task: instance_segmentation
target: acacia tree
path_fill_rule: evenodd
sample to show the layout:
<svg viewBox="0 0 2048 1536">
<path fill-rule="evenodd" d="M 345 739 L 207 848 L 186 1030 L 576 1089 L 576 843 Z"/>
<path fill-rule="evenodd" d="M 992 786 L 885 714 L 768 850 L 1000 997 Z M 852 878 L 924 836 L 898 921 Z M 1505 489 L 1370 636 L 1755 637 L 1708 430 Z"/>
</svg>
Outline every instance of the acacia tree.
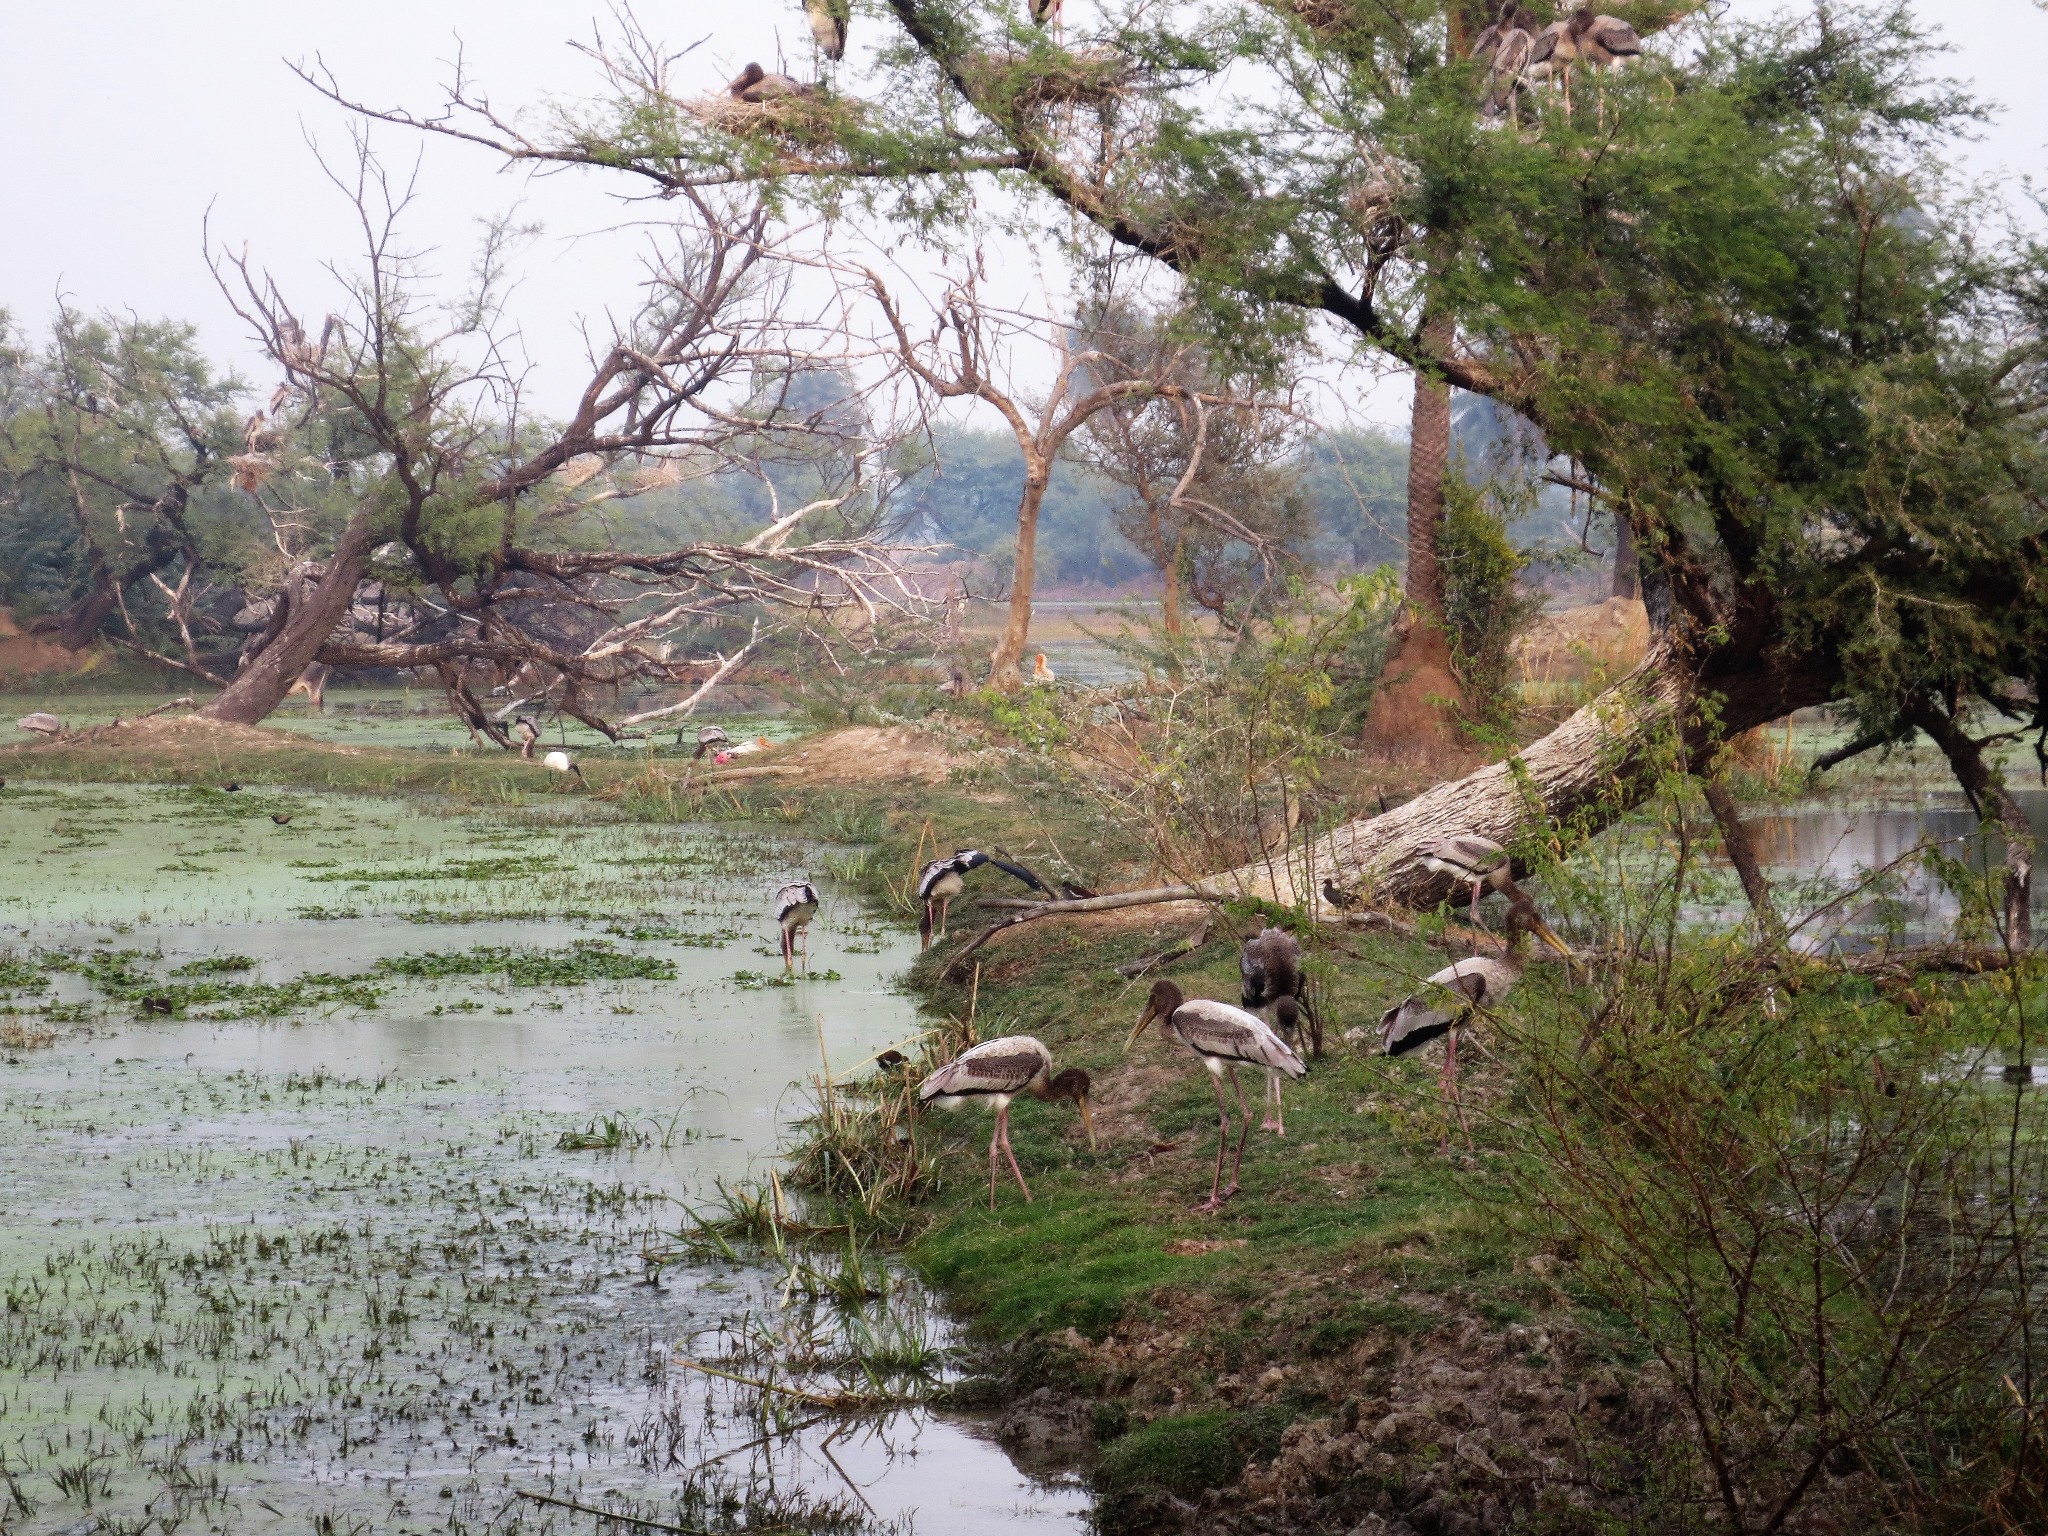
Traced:
<svg viewBox="0 0 2048 1536">
<path fill-rule="evenodd" d="M 700 624 L 736 613 L 827 620 L 851 607 L 873 633 L 887 613 L 909 614 L 917 603 L 883 534 L 889 438 L 865 412 L 814 412 L 789 405 L 797 380 L 849 354 L 844 332 L 795 301 L 783 248 L 763 204 L 687 196 L 671 252 L 652 269 L 649 298 L 601 351 L 566 421 L 535 420 L 495 335 L 506 243 L 497 231 L 480 259 L 476 290 L 442 317 L 428 305 L 396 231 L 410 195 L 361 151 L 350 188 L 369 236 L 363 271 L 316 341 L 289 300 L 243 257 L 221 257 L 215 275 L 286 377 L 278 402 L 290 421 L 237 462 L 249 492 L 284 484 L 303 505 L 270 509 L 273 523 L 294 530 L 293 560 L 234 679 L 202 714 L 249 723 L 272 711 L 310 663 L 432 671 L 472 729 L 503 744 L 509 709 L 535 698 L 614 736 L 591 693 L 628 683 L 704 682 L 699 664 L 675 653 Z M 598 514 L 609 502 L 738 469 L 754 472 L 801 438 L 823 490 L 751 537 L 649 549 L 615 537 Z M 514 705 L 490 713 L 477 694 L 492 687 L 514 693 Z M 679 705 L 632 716 L 624 725 L 688 710 L 703 689 Z M 373 629 L 360 620 L 371 588 L 380 618 Z M 384 624 L 390 592 L 404 597 L 397 622 Z M 713 657 L 714 679 L 729 674 L 739 657 Z M 758 621 L 740 657 L 760 639 Z"/>
<path fill-rule="evenodd" d="M 1664 34 L 1656 59 L 1602 82 L 1599 112 L 1543 112 L 1533 131 L 1500 131 L 1473 111 L 1484 73 L 1452 44 L 1474 8 L 1444 0 L 1244 0 L 1115 8 L 1040 34 L 994 0 L 886 0 L 901 45 L 882 52 L 861 110 L 826 96 L 814 114 L 706 122 L 627 50 L 602 58 L 613 88 L 606 104 L 543 139 L 520 133 L 458 82 L 445 127 L 522 163 L 583 164 L 668 189 L 773 177 L 838 198 L 870 188 L 882 212 L 930 224 L 964 209 L 975 177 L 995 176 L 1101 239 L 1177 272 L 1222 335 L 1248 348 L 1316 321 L 1352 342 L 1518 411 L 1611 496 L 1639 548 L 1656 639 L 1642 667 L 1518 756 L 1331 835 L 1319 863 L 1346 884 L 1426 905 L 1449 890 L 1412 857 L 1420 841 L 1456 829 L 1513 841 L 1536 826 L 1591 832 L 1643 793 L 1668 748 L 1703 764 L 1723 738 L 1803 706 L 1837 702 L 1859 722 L 1864 750 L 1898 740 L 1931 710 L 1951 723 L 1959 765 L 1983 761 L 1978 710 L 2006 712 L 2041 740 L 2048 731 L 2048 596 L 2036 578 L 2048 549 L 2048 461 L 2042 449 L 2044 259 L 1954 197 L 1939 157 L 1975 108 L 1924 73 L 1925 42 L 1903 10 L 1882 3 L 1752 23 L 1694 17 Z M 1615 6 L 1642 29 L 1670 18 L 1670 7 Z M 2015 841 L 2011 880 L 2026 883 L 2025 844 Z"/>
</svg>

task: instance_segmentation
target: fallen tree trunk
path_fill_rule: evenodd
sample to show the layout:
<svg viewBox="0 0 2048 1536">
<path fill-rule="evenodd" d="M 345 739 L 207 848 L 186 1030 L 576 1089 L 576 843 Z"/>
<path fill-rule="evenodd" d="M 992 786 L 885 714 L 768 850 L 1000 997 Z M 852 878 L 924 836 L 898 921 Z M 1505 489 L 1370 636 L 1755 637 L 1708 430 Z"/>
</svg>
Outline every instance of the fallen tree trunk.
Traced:
<svg viewBox="0 0 2048 1536">
<path fill-rule="evenodd" d="M 1203 887 L 1305 908 L 1317 917 L 1335 916 L 1335 907 L 1321 891 L 1326 879 L 1356 902 L 1428 909 L 1465 888 L 1422 866 L 1415 855 L 1423 844 L 1454 833 L 1479 833 L 1510 847 L 1533 831 L 1562 836 L 1568 844 L 1585 840 L 1636 805 L 1666 771 L 1687 769 L 1730 736 L 1834 697 L 1836 674 L 1808 659 L 1786 665 L 1767 657 L 1719 674 L 1687 668 L 1668 643 L 1661 643 L 1636 668 L 1550 733 L 1506 760 L 1436 786 L 1390 812 L 1353 821 L 1303 845 L 1203 882 Z"/>
</svg>

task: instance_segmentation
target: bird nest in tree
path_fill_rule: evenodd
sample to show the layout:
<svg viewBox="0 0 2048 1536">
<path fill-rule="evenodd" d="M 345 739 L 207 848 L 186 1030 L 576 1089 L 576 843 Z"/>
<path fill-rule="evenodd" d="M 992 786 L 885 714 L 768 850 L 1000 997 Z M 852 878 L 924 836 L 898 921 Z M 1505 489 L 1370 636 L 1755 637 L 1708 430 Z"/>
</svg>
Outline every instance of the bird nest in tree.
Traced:
<svg viewBox="0 0 2048 1536">
<path fill-rule="evenodd" d="M 1138 68 L 1128 57 L 1109 49 L 983 55 L 970 63 L 964 71 L 978 92 L 1006 99 L 1020 112 L 1032 112 L 1058 106 L 1101 106 L 1128 94 L 1138 78 Z"/>
<path fill-rule="evenodd" d="M 701 98 L 687 104 L 687 110 L 703 124 L 731 137 L 812 151 L 830 148 L 842 141 L 844 135 L 859 124 L 859 104 L 845 99 L 817 94 L 781 97 L 763 102 L 745 102 L 728 95 Z"/>
</svg>

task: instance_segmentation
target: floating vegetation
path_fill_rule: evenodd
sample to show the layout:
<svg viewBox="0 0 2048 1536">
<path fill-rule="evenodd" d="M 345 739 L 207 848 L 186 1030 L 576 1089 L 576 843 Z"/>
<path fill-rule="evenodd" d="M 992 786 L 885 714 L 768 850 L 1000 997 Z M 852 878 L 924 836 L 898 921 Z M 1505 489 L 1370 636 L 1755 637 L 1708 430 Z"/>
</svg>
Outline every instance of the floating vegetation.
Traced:
<svg viewBox="0 0 2048 1536">
<path fill-rule="evenodd" d="M 503 974 L 513 986 L 574 985 L 597 981 L 670 980 L 676 977 L 675 963 L 652 956 L 623 953 L 603 940 L 582 940 L 564 949 L 532 950 L 498 946 L 480 946 L 466 950 L 389 957 L 378 962 L 373 974 L 430 979 Z"/>
<path fill-rule="evenodd" d="M 189 962 L 174 968 L 170 974 L 177 977 L 186 977 L 247 972 L 254 969 L 255 961 L 250 957 L 242 955 L 222 955 L 207 957 Z"/>
<path fill-rule="evenodd" d="M 732 979 L 742 990 L 755 990 L 768 987 L 783 988 L 794 987 L 805 981 L 836 981 L 844 979 L 840 973 L 831 969 L 803 972 L 766 973 L 743 969 L 733 973 Z"/>
<path fill-rule="evenodd" d="M 308 921 L 338 921 L 355 920 L 362 916 L 360 909 L 351 907 L 333 908 L 317 905 L 295 906 L 292 910 L 295 917 Z"/>
<path fill-rule="evenodd" d="M 553 856 L 507 856 L 495 858 L 453 859 L 441 864 L 403 868 L 363 868 L 331 870 L 308 877 L 313 881 L 354 884 L 383 883 L 402 883 L 446 880 L 523 882 L 544 874 L 564 871 L 568 866 Z"/>
<path fill-rule="evenodd" d="M 47 987 L 48 983 L 41 967 L 30 961 L 9 958 L 0 960 L 0 994 L 28 991 L 38 991 Z"/>
<path fill-rule="evenodd" d="M 144 963 L 157 958 L 144 950 L 124 949 L 44 953 L 45 969 L 78 973 L 107 999 L 132 1004 L 140 1014 L 181 1018 L 190 1016 L 220 1021 L 249 1018 L 273 1018 L 343 1004 L 371 1011 L 381 1003 L 381 991 L 363 978 L 322 973 L 310 973 L 279 983 L 172 980 L 143 969 Z"/>
<path fill-rule="evenodd" d="M 621 1150 L 645 1145 L 650 1139 L 645 1133 L 635 1129 L 625 1115 L 607 1114 L 593 1119 L 582 1131 L 564 1130 L 558 1138 L 557 1149 L 563 1151 Z"/>
<path fill-rule="evenodd" d="M 729 926 L 711 930 L 686 930 L 663 924 L 639 924 L 629 927 L 615 924 L 606 928 L 606 933 L 635 942 L 667 942 L 694 948 L 721 948 L 746 936 L 741 929 Z"/>
</svg>

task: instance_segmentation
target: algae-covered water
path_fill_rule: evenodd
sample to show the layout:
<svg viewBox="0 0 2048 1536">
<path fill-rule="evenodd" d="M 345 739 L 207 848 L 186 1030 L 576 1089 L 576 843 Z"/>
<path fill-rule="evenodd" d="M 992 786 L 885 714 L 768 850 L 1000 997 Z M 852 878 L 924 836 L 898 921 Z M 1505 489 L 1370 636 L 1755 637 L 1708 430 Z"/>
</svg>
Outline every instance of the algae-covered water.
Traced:
<svg viewBox="0 0 2048 1536">
<path fill-rule="evenodd" d="M 685 1527 L 1001 1532 L 1078 1528 L 1086 1501 L 1076 1483 L 1026 1478 L 970 1423 L 910 1407 L 849 1421 L 695 1368 L 757 1377 L 768 1359 L 816 1392 L 850 1381 L 913 1399 L 943 1373 L 947 1330 L 910 1283 L 867 1260 L 841 1306 L 793 1268 L 695 1258 L 650 1266 L 720 1183 L 761 1174 L 822 1058 L 840 1073 L 919 1027 L 892 979 L 908 962 L 904 938 L 872 927 L 830 883 L 827 849 L 756 830 L 617 824 L 572 796 L 475 815 L 407 801 L 277 791 L 10 784 L 0 796 L 0 1291 L 0 1528 L 10 1532 L 594 1532 L 598 1505 Z M 785 986 L 765 899 L 777 883 L 809 872 L 826 887 L 807 979 Z"/>
</svg>

